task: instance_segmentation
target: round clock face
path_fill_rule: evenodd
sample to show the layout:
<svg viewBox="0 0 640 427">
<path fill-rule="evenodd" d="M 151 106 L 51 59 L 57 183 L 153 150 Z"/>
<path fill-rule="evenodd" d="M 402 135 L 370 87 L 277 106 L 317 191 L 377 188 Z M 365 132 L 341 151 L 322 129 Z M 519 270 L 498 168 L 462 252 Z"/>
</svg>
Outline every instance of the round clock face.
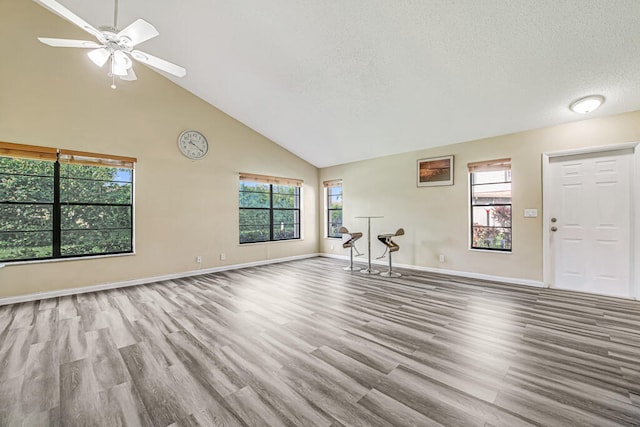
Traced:
<svg viewBox="0 0 640 427">
<path fill-rule="evenodd" d="M 208 142 L 205 136 L 200 132 L 193 130 L 186 130 L 179 135 L 178 144 L 180 150 L 187 158 L 194 159 L 202 159 L 208 154 Z"/>
</svg>

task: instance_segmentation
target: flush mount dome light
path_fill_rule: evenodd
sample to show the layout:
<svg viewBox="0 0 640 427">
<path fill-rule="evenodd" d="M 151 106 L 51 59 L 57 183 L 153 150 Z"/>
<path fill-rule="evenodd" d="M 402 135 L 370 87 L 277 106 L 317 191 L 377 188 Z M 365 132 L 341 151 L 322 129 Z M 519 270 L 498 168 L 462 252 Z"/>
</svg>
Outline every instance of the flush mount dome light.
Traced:
<svg viewBox="0 0 640 427">
<path fill-rule="evenodd" d="M 593 95 L 581 98 L 575 101 L 570 105 L 570 109 L 574 112 L 580 114 L 587 114 L 597 109 L 605 100 L 604 96 L 600 95 Z"/>
</svg>

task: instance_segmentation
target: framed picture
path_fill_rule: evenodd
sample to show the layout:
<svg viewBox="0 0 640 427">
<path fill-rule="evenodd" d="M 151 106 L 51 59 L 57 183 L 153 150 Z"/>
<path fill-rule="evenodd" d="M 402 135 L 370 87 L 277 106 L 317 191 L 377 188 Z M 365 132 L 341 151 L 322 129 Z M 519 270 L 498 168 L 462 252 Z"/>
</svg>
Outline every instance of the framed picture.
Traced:
<svg viewBox="0 0 640 427">
<path fill-rule="evenodd" d="M 420 187 L 434 186 L 453 185 L 454 159 L 454 155 L 440 157 L 423 159 L 417 160 L 417 186 Z"/>
</svg>

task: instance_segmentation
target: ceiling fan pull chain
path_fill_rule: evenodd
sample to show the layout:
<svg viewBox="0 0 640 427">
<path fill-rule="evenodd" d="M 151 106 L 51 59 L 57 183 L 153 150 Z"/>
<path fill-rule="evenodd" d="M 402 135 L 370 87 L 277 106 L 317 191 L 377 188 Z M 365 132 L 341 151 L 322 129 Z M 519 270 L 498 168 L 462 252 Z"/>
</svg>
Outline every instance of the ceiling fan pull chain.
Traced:
<svg viewBox="0 0 640 427">
<path fill-rule="evenodd" d="M 111 57 L 110 64 L 111 68 L 111 72 L 109 73 L 112 79 L 112 83 L 111 87 L 112 89 L 116 89 L 115 81 L 114 64 L 114 60 L 112 55 Z"/>
</svg>

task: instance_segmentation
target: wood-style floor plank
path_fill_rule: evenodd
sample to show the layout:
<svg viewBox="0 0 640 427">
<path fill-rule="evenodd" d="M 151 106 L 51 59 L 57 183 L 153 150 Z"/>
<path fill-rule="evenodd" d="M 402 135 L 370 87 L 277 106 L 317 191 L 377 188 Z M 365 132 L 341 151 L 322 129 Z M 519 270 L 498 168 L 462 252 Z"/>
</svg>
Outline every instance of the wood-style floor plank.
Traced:
<svg viewBox="0 0 640 427">
<path fill-rule="evenodd" d="M 158 365 L 145 341 L 119 349 L 119 351 L 131 375 L 133 383 L 138 391 L 150 418 L 154 425 L 169 425 L 189 415 L 189 410 L 185 407 L 189 404 L 184 401 L 182 394 L 178 393 L 171 380 L 169 372 Z"/>
<path fill-rule="evenodd" d="M 99 391 L 90 360 L 86 358 L 60 364 L 60 415 L 62 420 L 62 424 L 66 426 L 85 426 L 103 422 L 104 416 L 103 408 L 99 396 Z"/>
<path fill-rule="evenodd" d="M 341 262 L 324 258 L 311 259 L 164 281 L 151 284 L 0 307 L 0 426 L 359 426 L 640 426 L 640 302 L 578 293 L 513 285 L 428 273 L 404 271 L 401 278 L 386 278 L 343 271 Z"/>
<path fill-rule="evenodd" d="M 103 412 L 104 418 L 103 425 L 112 426 L 131 426 L 140 427 L 153 425 L 136 389 L 128 382 L 124 382 L 104 391 L 100 392 L 100 398 L 104 408 Z"/>
<path fill-rule="evenodd" d="M 59 370 L 59 353 L 51 350 L 53 342 L 43 342 L 31 345 L 25 369 L 24 381 L 22 386 L 20 398 L 21 398 L 23 410 L 28 413 L 38 412 L 42 412 L 59 407 L 60 403 Z"/>
</svg>

